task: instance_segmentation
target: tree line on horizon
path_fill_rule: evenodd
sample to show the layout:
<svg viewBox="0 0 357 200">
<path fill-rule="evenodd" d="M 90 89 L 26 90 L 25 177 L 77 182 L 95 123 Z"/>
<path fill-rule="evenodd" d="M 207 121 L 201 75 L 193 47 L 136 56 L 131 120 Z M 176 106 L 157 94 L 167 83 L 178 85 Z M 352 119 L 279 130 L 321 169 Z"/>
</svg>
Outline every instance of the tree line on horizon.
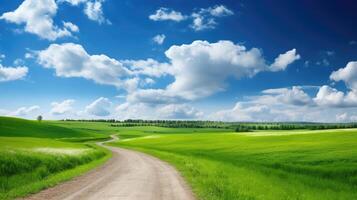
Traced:
<svg viewBox="0 0 357 200">
<path fill-rule="evenodd" d="M 123 120 L 107 119 L 92 119 L 88 120 L 82 119 L 78 120 L 70 119 L 65 119 L 61 121 L 95 122 L 101 122 L 110 123 L 110 126 L 115 127 L 124 127 L 147 126 L 152 126 L 172 128 L 212 128 L 231 129 L 237 132 L 242 132 L 260 130 L 295 130 L 302 129 L 315 130 L 332 129 L 336 129 L 357 128 L 357 123 L 326 123 L 304 122 L 230 122 L 202 120 L 154 120 L 132 119 Z"/>
</svg>

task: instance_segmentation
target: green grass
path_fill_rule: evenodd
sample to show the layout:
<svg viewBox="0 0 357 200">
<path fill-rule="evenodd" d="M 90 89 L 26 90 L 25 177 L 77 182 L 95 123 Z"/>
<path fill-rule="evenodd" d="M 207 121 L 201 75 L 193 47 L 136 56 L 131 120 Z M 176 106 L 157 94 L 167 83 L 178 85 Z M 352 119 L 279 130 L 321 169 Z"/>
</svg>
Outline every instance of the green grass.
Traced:
<svg viewBox="0 0 357 200">
<path fill-rule="evenodd" d="M 11 199 L 15 197 L 21 196 L 38 191 L 42 189 L 68 179 L 74 176 L 84 172 L 104 162 L 110 156 L 109 152 L 94 145 L 62 142 L 49 139 L 17 137 L 0 137 L 0 199 Z"/>
<path fill-rule="evenodd" d="M 109 151 L 87 142 L 101 140 L 108 138 L 108 135 L 89 131 L 83 129 L 59 126 L 52 122 L 45 121 L 41 122 L 5 117 L 0 117 L 0 199 L 12 199 L 30 194 L 72 178 L 86 172 L 103 163 L 112 156 Z M 81 125 L 85 127 L 86 123 Z"/>
<path fill-rule="evenodd" d="M 305 199 L 309 200 L 322 199 L 330 200 L 339 199 L 357 199 L 357 130 L 337 130 L 315 131 L 300 130 L 292 131 L 258 131 L 243 133 L 235 133 L 228 129 L 192 128 L 136 127 L 111 127 L 110 123 L 96 122 L 76 122 L 48 121 L 40 122 L 0 117 L 0 199 L 10 199 L 28 194 L 56 184 L 82 173 L 104 162 L 110 155 L 102 149 L 89 145 L 88 141 L 102 140 L 113 134 L 119 134 L 121 141 L 111 145 L 142 151 L 153 155 L 174 165 L 183 175 L 199 198 L 204 200 L 237 199 L 292 200 Z M 92 149 L 80 155 L 57 155 L 41 151 L 37 149 L 73 149 Z"/>
<path fill-rule="evenodd" d="M 41 122 L 9 117 L 0 117 L 0 136 L 11 137 L 26 137 L 49 138 L 72 138 L 85 137 L 89 138 L 102 137 L 104 136 L 97 133 L 81 130 L 76 130 L 69 128 L 53 125 L 52 123 L 44 121 Z"/>
<path fill-rule="evenodd" d="M 216 133 L 176 134 L 157 134 L 153 136 L 128 139 L 112 144 L 118 146 L 139 150 L 153 155 L 174 165 L 184 176 L 200 199 L 210 200 L 227 199 L 265 199 L 270 200 L 289 199 L 293 200 L 302 199 L 314 200 L 319 199 L 333 200 L 338 199 L 357 199 L 357 130 L 330 131 L 317 131 L 305 132 L 283 131 L 274 133 L 273 131 L 256 133 L 252 132 L 256 136 L 251 136 L 247 133 Z M 148 127 L 143 127 L 143 131 L 150 131 Z M 134 137 L 139 134 L 134 132 Z M 137 131 L 137 127 L 132 127 Z"/>
<path fill-rule="evenodd" d="M 112 123 L 100 122 L 89 122 L 67 121 L 45 121 L 49 124 L 78 131 L 82 131 L 90 133 L 95 133 L 109 136 L 115 134 L 120 134 L 120 139 L 125 139 L 139 137 L 149 136 L 155 134 L 180 134 L 184 133 L 188 134 L 197 133 L 213 133 L 218 131 L 222 132 L 226 132 L 233 131 L 228 129 L 206 128 L 176 128 L 156 127 L 152 126 L 134 127 L 113 127 L 109 125 Z"/>
</svg>

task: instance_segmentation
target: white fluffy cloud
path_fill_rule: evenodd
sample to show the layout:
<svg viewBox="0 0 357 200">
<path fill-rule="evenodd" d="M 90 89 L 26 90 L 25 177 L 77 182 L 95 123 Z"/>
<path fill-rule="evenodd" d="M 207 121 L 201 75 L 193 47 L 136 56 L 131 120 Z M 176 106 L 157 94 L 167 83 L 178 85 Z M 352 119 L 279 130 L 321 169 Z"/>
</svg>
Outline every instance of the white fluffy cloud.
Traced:
<svg viewBox="0 0 357 200">
<path fill-rule="evenodd" d="M 128 94 L 126 98 L 127 101 L 131 103 L 135 103 L 154 104 L 163 104 L 176 103 L 184 101 L 181 97 L 171 94 L 166 90 L 162 89 L 139 89 Z"/>
<path fill-rule="evenodd" d="M 85 108 L 85 112 L 91 115 L 98 116 L 106 116 L 110 115 L 111 111 L 112 104 L 109 100 L 109 99 L 102 97 L 100 97 Z"/>
<path fill-rule="evenodd" d="M 207 9 L 212 16 L 219 17 L 233 15 L 234 13 L 234 12 L 223 5 L 217 5 L 213 7 Z"/>
<path fill-rule="evenodd" d="M 4 82 L 18 80 L 23 78 L 27 75 L 28 71 L 28 68 L 25 66 L 20 66 L 22 63 L 17 58 L 14 62 L 14 65 L 15 63 L 16 67 L 6 67 L 1 64 L 2 61 L 6 56 L 2 54 L 0 54 L 0 82 Z"/>
<path fill-rule="evenodd" d="M 89 1 L 88 1 L 85 6 L 84 12 L 90 20 L 96 21 L 101 24 L 102 23 L 106 22 L 106 21 L 103 14 L 102 7 L 102 2 L 104 2 L 104 0 L 97 0 L 93 2 Z"/>
<path fill-rule="evenodd" d="M 123 60 L 119 61 L 122 62 L 124 66 L 125 66 L 130 69 L 133 74 L 140 75 L 144 75 L 154 77 L 160 77 L 165 75 L 170 74 L 171 66 L 167 63 L 161 63 L 153 59 L 149 58 L 150 59 L 142 60 Z"/>
<path fill-rule="evenodd" d="M 228 41 L 221 41 L 214 43 L 199 40 L 191 43 L 178 46 L 171 46 L 165 53 L 170 63 L 160 63 L 151 59 L 138 61 L 121 61 L 127 65 L 131 64 L 133 73 L 137 73 L 159 77 L 164 74 L 168 74 L 174 77 L 174 81 L 164 89 L 141 89 L 129 94 L 127 98 L 128 102 L 142 102 L 151 104 L 175 103 L 187 100 L 193 100 L 209 96 L 217 92 L 225 90 L 226 86 L 226 80 L 230 77 L 234 77 L 238 79 L 244 77 L 251 77 L 260 72 L 265 71 L 271 71 L 271 67 L 267 63 L 262 54 L 261 50 L 256 48 L 248 49 L 244 46 Z"/>
<path fill-rule="evenodd" d="M 234 14 L 234 12 L 223 5 L 214 5 L 216 6 L 206 8 L 202 8 L 197 11 L 192 12 L 191 14 L 187 16 L 182 14 L 183 13 L 167 8 L 160 8 L 153 14 L 149 16 L 149 20 L 150 19 L 154 21 L 162 21 L 169 20 L 179 22 L 187 19 L 192 20 L 192 24 L 189 26 L 196 31 L 199 31 L 207 29 L 214 29 L 218 23 L 217 24 L 216 19 L 220 17 L 229 16 Z"/>
<path fill-rule="evenodd" d="M 202 15 L 197 13 L 193 13 L 191 16 L 193 19 L 191 26 L 191 28 L 195 30 L 195 31 L 199 31 L 207 29 L 214 29 L 216 27 L 217 23 L 214 19 L 215 18 L 206 18 L 206 17 Z"/>
<path fill-rule="evenodd" d="M 172 104 L 158 105 L 142 103 L 131 103 L 127 102 L 120 105 L 116 107 L 116 117 L 119 119 L 195 119 L 200 118 L 204 115 L 202 112 L 187 104 L 175 104 L 177 103 Z"/>
<path fill-rule="evenodd" d="M 51 114 L 56 115 L 60 115 L 72 113 L 74 111 L 73 107 L 72 107 L 75 102 L 76 101 L 72 99 L 68 99 L 61 102 L 53 102 L 51 103 L 52 109 L 50 111 Z"/>
<path fill-rule="evenodd" d="M 287 53 L 281 54 L 276 58 L 274 62 L 271 66 L 271 70 L 274 71 L 278 71 L 285 70 L 287 66 L 295 61 L 300 59 L 300 55 L 298 53 L 297 55 L 296 49 L 292 49 L 292 50 L 285 52 Z"/>
<path fill-rule="evenodd" d="M 102 54 L 100 55 L 89 55 L 81 45 L 70 43 L 65 43 L 63 44 L 52 44 L 46 49 L 38 52 L 38 56 L 37 59 L 38 63 L 42 65 L 47 68 L 51 68 L 55 69 L 57 76 L 62 77 L 81 77 L 92 80 L 100 84 L 113 85 L 117 87 L 124 87 L 124 82 L 121 78 L 128 76 L 130 72 L 123 66 L 121 62 Z"/>
<path fill-rule="evenodd" d="M 217 6 L 206 8 L 201 8 L 198 12 L 194 12 L 190 15 L 193 20 L 191 26 L 195 31 L 199 31 L 207 29 L 213 29 L 217 26 L 216 18 L 219 17 L 229 16 L 234 14 L 234 12 L 230 10 L 226 7 L 223 5 L 215 5 Z"/>
<path fill-rule="evenodd" d="M 244 46 L 228 41 L 221 41 L 214 43 L 210 43 L 206 41 L 194 41 L 193 43 L 179 46 L 172 46 L 165 52 L 166 56 L 170 59 L 172 67 L 172 73 L 176 80 L 167 87 L 167 91 L 172 94 L 176 94 L 185 99 L 195 99 L 207 96 L 219 91 L 223 91 L 225 88 L 225 80 L 231 76 L 238 79 L 244 77 L 251 77 L 262 71 L 269 71 L 270 69 L 260 50 L 256 48 L 248 49 Z"/>
<path fill-rule="evenodd" d="M 240 102 L 238 102 L 232 109 L 222 110 L 215 113 L 211 114 L 210 118 L 214 120 L 227 121 L 265 121 L 268 117 L 272 120 L 272 115 L 271 111 L 268 106 L 264 105 L 249 105 L 247 106 Z"/>
<path fill-rule="evenodd" d="M 153 36 L 153 41 L 158 44 L 160 45 L 163 44 L 164 41 L 166 37 L 164 34 L 160 34 L 156 35 L 154 38 Z"/>
<path fill-rule="evenodd" d="M 344 92 L 340 91 L 337 90 L 328 86 L 324 85 L 319 90 L 314 100 L 318 105 L 328 107 L 356 107 L 357 105 L 357 91 L 352 90 L 347 92 L 346 95 Z"/>
<path fill-rule="evenodd" d="M 345 96 L 343 92 L 337 90 L 326 85 L 323 85 L 319 90 L 314 100 L 318 105 L 325 106 L 340 106 L 344 104 L 344 96 Z"/>
<path fill-rule="evenodd" d="M 110 21 L 106 19 L 105 19 L 103 11 L 102 4 L 106 1 L 104 0 L 58 0 L 59 3 L 63 3 L 64 2 L 68 3 L 73 6 L 78 6 L 82 4 L 84 5 L 84 11 L 83 9 L 84 14 L 88 17 L 88 19 L 98 22 L 99 24 L 106 23 L 110 24 Z"/>
<path fill-rule="evenodd" d="M 270 103 L 281 103 L 291 105 L 298 105 L 296 106 L 303 105 L 307 105 L 312 103 L 312 100 L 310 96 L 302 90 L 302 88 L 297 86 L 293 86 L 290 90 L 290 88 L 286 88 L 270 89 L 262 91 L 264 95 L 257 99 L 256 98 L 256 102 L 263 100 L 264 97 L 266 99 L 264 100 L 271 99 Z M 266 101 L 267 104 L 270 101 Z"/>
<path fill-rule="evenodd" d="M 260 95 L 256 96 L 246 97 L 247 100 L 237 102 L 235 106 L 231 109 L 229 109 L 218 111 L 209 115 L 209 119 L 213 120 L 234 121 L 303 121 L 326 122 L 331 122 L 336 120 L 335 116 L 346 109 L 341 107 L 334 109 L 326 109 L 326 107 L 308 95 L 304 90 L 312 87 L 299 86 L 295 86 L 291 88 L 281 88 L 264 90 Z"/>
<path fill-rule="evenodd" d="M 56 15 L 58 7 L 54 0 L 25 0 L 17 9 L 11 12 L 7 12 L 2 14 L 0 18 L 9 22 L 17 24 L 25 24 L 25 31 L 30 33 L 35 34 L 44 39 L 53 40 L 63 37 L 68 36 L 72 36 L 72 32 L 78 32 L 78 28 L 73 24 L 68 22 L 64 22 L 63 28 L 54 25 L 53 18 Z"/>
<path fill-rule="evenodd" d="M 172 119 L 193 119 L 198 118 L 203 116 L 203 113 L 192 107 L 188 105 L 184 104 L 170 104 L 159 108 L 158 111 L 163 118 Z"/>
<path fill-rule="evenodd" d="M 0 63 L 0 82 L 3 82 L 17 80 L 24 78 L 27 74 L 28 72 L 28 68 L 26 67 L 3 67 Z"/>
<path fill-rule="evenodd" d="M 260 95 L 247 97 L 243 98 L 246 100 L 237 102 L 234 108 L 218 111 L 210 115 L 210 120 L 243 121 L 303 121 L 326 122 L 332 122 L 336 121 L 347 122 L 356 120 L 357 118 L 355 114 L 357 110 L 357 93 L 352 90 L 345 92 L 339 91 L 329 86 L 325 85 L 320 87 L 314 86 L 294 86 L 291 88 L 280 88 L 263 90 Z M 317 90 L 316 95 L 306 93 L 305 90 L 310 90 L 312 89 Z"/>
<path fill-rule="evenodd" d="M 330 79 L 336 81 L 343 81 L 346 85 L 348 87 L 353 90 L 356 90 L 357 92 L 357 61 L 353 61 L 355 62 L 350 62 L 343 68 L 338 69 L 340 70 L 335 71 L 330 75 Z"/>
<path fill-rule="evenodd" d="M 327 85 L 321 86 L 314 100 L 318 105 L 326 107 L 357 107 L 357 62 L 349 62 L 345 67 L 331 73 L 330 79 L 334 81 L 343 81 L 348 89 L 346 92 L 340 91 Z"/>
<path fill-rule="evenodd" d="M 40 108 L 40 107 L 36 105 L 34 106 L 26 107 L 22 107 L 18 108 L 18 109 L 10 114 L 10 115 L 19 116 L 25 116 L 35 113 L 33 112 L 37 112 Z"/>
<path fill-rule="evenodd" d="M 150 19 L 154 21 L 162 21 L 169 20 L 178 22 L 184 20 L 186 18 L 185 16 L 180 13 L 182 12 L 175 11 L 171 9 L 162 7 L 157 10 L 156 10 L 155 14 L 150 15 L 149 18 Z"/>
</svg>

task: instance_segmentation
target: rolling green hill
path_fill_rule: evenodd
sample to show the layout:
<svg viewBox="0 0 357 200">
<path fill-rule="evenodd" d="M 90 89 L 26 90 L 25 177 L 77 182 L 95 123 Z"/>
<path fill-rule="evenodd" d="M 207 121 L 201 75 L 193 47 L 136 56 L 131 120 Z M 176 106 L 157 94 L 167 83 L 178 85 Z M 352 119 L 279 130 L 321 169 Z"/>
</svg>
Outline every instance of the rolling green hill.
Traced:
<svg viewBox="0 0 357 200">
<path fill-rule="evenodd" d="M 75 130 L 50 124 L 47 122 L 41 122 L 9 117 L 0 117 L 0 136 L 11 137 L 25 137 L 48 138 L 63 138 L 86 137 L 101 137 L 101 135 L 94 133 L 84 132 L 86 131 Z"/>
</svg>

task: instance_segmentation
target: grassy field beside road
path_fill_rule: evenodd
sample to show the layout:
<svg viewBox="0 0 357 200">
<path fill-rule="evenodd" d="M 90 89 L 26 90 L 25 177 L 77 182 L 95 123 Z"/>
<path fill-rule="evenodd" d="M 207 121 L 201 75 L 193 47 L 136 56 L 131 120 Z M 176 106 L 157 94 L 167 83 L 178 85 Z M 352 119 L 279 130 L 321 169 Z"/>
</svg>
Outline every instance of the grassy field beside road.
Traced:
<svg viewBox="0 0 357 200">
<path fill-rule="evenodd" d="M 105 122 L 31 121 L 12 118 L 0 118 L 0 154 L 0 199 L 9 199 L 35 192 L 58 183 L 85 172 L 102 163 L 111 156 L 106 151 L 93 145 L 93 141 L 105 139 L 114 134 L 119 135 L 120 141 L 110 144 L 116 146 L 141 151 L 157 157 L 175 166 L 191 186 L 196 195 L 203 200 L 255 199 L 259 200 L 302 199 L 312 200 L 323 199 L 331 200 L 340 199 L 357 199 L 357 129 L 327 130 L 274 130 L 243 132 L 235 132 L 231 129 L 203 128 L 175 128 L 148 126 L 117 127 Z"/>
<path fill-rule="evenodd" d="M 14 118 L 0 117 L 0 199 L 11 199 L 32 193 L 79 175 L 105 162 L 110 156 L 110 152 L 93 144 L 87 143 L 73 143 L 61 141 L 66 138 L 86 140 L 96 138 L 106 138 L 107 136 L 53 125 L 46 122 L 42 122 L 32 121 Z"/>
<path fill-rule="evenodd" d="M 348 130 L 309 131 L 276 131 L 244 133 L 223 133 L 219 132 L 213 133 L 177 134 L 154 134 L 150 136 L 126 139 L 112 145 L 143 151 L 158 157 L 174 165 L 189 182 L 200 199 L 210 200 L 253 199 L 271 200 L 282 199 L 317 199 L 357 199 L 357 130 L 350 129 Z M 132 130 L 137 136 L 141 129 L 133 126 Z M 145 131 L 151 130 L 146 127 Z"/>
</svg>

